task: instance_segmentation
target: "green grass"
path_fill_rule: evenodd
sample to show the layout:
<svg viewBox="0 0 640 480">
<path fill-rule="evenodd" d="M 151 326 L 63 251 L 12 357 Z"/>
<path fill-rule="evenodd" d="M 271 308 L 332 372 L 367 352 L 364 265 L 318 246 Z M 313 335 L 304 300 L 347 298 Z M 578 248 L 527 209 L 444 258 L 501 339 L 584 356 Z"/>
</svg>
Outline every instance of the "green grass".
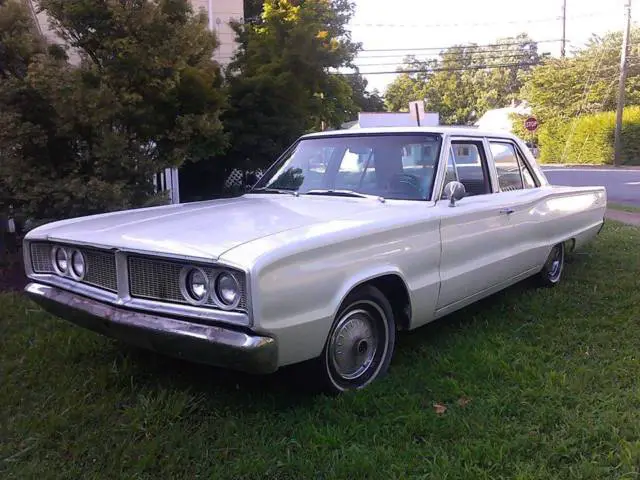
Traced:
<svg viewBox="0 0 640 480">
<path fill-rule="evenodd" d="M 615 210 L 624 211 L 632 213 L 640 213 L 640 207 L 631 206 L 631 205 L 620 204 L 608 202 L 607 207 Z"/>
<path fill-rule="evenodd" d="M 470 479 L 636 479 L 640 471 L 640 273 L 640 229 L 608 222 L 598 241 L 572 259 L 565 272 L 565 282 L 556 289 L 537 289 L 523 283 L 427 327 L 401 335 L 389 375 L 362 392 L 331 398 L 299 392 L 295 375 L 287 370 L 270 377 L 253 377 L 181 362 L 125 346 L 50 317 L 17 295 L 0 295 L 0 479 L 110 479 L 209 478 L 213 479 L 398 478 Z M 444 415 L 435 413 L 436 402 L 448 407 Z"/>
</svg>

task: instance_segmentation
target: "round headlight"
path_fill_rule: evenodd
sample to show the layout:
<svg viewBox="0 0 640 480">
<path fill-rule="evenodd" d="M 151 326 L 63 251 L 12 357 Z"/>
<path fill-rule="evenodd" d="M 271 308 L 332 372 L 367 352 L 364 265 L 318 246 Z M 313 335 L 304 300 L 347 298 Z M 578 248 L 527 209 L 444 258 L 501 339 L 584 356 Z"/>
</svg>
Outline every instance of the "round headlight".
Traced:
<svg viewBox="0 0 640 480">
<path fill-rule="evenodd" d="M 204 271 L 195 267 L 183 269 L 181 283 L 181 288 L 184 298 L 192 303 L 201 304 L 206 302 L 209 292 L 209 280 Z"/>
<path fill-rule="evenodd" d="M 232 307 L 236 306 L 240 298 L 240 286 L 236 278 L 232 275 L 225 273 L 221 273 L 217 278 L 215 291 L 219 301 L 228 307 Z"/>
<path fill-rule="evenodd" d="M 68 255 L 65 249 L 61 247 L 54 247 L 52 253 L 52 257 L 54 269 L 59 275 L 66 275 L 68 272 Z"/>
<path fill-rule="evenodd" d="M 86 263 L 83 254 L 78 250 L 74 250 L 71 255 L 71 267 L 70 272 L 74 278 L 78 280 L 82 280 L 86 273 Z"/>
</svg>

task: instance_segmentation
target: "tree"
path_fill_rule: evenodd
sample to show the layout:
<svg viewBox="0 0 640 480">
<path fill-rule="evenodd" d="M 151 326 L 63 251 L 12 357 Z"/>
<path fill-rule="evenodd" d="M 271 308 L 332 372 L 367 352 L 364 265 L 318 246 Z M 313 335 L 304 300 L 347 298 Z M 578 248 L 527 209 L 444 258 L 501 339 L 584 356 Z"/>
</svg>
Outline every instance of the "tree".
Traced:
<svg viewBox="0 0 640 480">
<path fill-rule="evenodd" d="M 25 76 L 14 75 L 0 86 L 0 153 L 3 157 L 0 172 L 2 187 L 11 193 L 14 203 L 32 215 L 55 218 L 139 206 L 153 198 L 152 175 L 164 168 L 202 159 L 222 151 L 226 141 L 219 115 L 225 102 L 219 66 L 211 60 L 216 44 L 215 37 L 206 28 L 206 18 L 194 14 L 185 0 L 132 1 L 42 0 L 41 5 L 53 20 L 55 28 L 68 45 L 78 51 L 82 59 L 79 68 L 72 67 L 57 56 L 40 54 L 27 58 Z M 8 27 L 1 25 L 3 38 Z"/>
<path fill-rule="evenodd" d="M 351 88 L 353 100 L 359 111 L 372 112 L 381 112 L 385 111 L 385 104 L 384 100 L 376 88 L 371 92 L 367 91 L 368 81 L 358 72 L 354 73 L 354 74 L 346 76 L 346 78 Z"/>
<path fill-rule="evenodd" d="M 542 122 L 555 120 L 565 121 L 578 115 L 614 110 L 616 105 L 616 92 L 619 70 L 619 53 L 621 48 L 622 32 L 612 32 L 603 37 L 593 36 L 585 48 L 574 52 L 573 56 L 562 59 L 550 59 L 532 71 L 529 79 L 523 86 L 521 96 L 531 104 L 535 114 Z M 640 104 L 640 64 L 631 61 L 626 87 L 626 104 Z M 637 58 L 640 54 L 640 29 L 634 29 L 632 33 L 630 58 Z"/>
<path fill-rule="evenodd" d="M 388 85 L 384 96 L 386 108 L 390 111 L 397 112 L 408 111 L 410 101 L 424 100 L 424 92 L 420 91 L 423 84 L 415 75 L 407 73 L 401 73 Z"/>
<path fill-rule="evenodd" d="M 0 77 L 4 79 L 10 77 L 23 78 L 26 74 L 27 67 L 35 55 L 43 53 L 45 49 L 44 43 L 34 33 L 34 27 L 32 19 L 29 13 L 19 1 L 0 0 Z"/>
<path fill-rule="evenodd" d="M 230 106 L 224 117 L 225 124 L 231 136 L 232 147 L 227 158 L 228 162 L 247 162 L 246 166 L 263 167 L 269 164 L 292 142 L 302 133 L 327 127 L 337 127 L 354 116 L 358 109 L 352 98 L 352 89 L 344 77 L 329 72 L 351 63 L 359 46 L 351 41 L 347 24 L 353 13 L 353 6 L 349 0 L 265 0 L 260 22 L 256 24 L 234 24 L 240 48 L 227 70 Z"/>
<path fill-rule="evenodd" d="M 441 52 L 438 58 L 422 61 L 410 56 L 405 59 L 405 65 L 400 71 L 406 71 L 390 84 L 385 94 L 387 107 L 394 111 L 407 110 L 409 101 L 426 100 L 426 109 L 440 113 L 441 122 L 448 124 L 471 124 L 489 109 L 503 107 L 517 97 L 528 72 L 540 59 L 537 50 L 537 44 L 524 34 L 515 37 L 503 38 L 488 46 L 467 45 L 453 46 Z"/>
<path fill-rule="evenodd" d="M 245 20 L 249 22 L 255 21 L 259 20 L 263 9 L 264 0 L 244 0 L 243 4 L 244 16 Z"/>
</svg>

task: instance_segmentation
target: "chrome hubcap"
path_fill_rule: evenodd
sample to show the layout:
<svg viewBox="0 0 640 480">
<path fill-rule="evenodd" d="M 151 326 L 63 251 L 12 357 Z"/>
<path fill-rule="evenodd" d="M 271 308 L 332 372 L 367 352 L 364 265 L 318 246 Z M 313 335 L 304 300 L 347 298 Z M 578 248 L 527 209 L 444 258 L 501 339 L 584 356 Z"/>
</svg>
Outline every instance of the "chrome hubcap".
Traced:
<svg viewBox="0 0 640 480">
<path fill-rule="evenodd" d="M 556 279 L 560 275 L 561 269 L 562 252 L 560 247 L 555 247 L 554 250 L 550 256 L 547 269 L 548 273 L 548 277 L 552 280 Z"/>
<path fill-rule="evenodd" d="M 375 326 L 375 322 L 370 313 L 365 310 L 358 309 L 348 312 L 339 322 L 331 338 L 330 349 L 331 360 L 336 373 L 341 377 L 347 380 L 353 380 L 365 373 L 372 363 L 377 349 L 377 334 Z"/>
</svg>

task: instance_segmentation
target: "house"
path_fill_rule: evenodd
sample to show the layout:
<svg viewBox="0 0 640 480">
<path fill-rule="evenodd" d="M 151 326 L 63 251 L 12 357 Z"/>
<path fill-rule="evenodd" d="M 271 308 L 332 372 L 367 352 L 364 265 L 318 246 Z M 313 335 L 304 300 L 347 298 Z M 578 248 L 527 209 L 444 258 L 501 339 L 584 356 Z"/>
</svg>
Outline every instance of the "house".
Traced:
<svg viewBox="0 0 640 480">
<path fill-rule="evenodd" d="M 527 101 L 520 102 L 512 101 L 511 105 L 507 107 L 489 110 L 476 121 L 474 125 L 485 130 L 501 130 L 511 132 L 513 127 L 511 116 L 512 114 L 523 115 L 532 115 L 532 110 Z"/>
</svg>

